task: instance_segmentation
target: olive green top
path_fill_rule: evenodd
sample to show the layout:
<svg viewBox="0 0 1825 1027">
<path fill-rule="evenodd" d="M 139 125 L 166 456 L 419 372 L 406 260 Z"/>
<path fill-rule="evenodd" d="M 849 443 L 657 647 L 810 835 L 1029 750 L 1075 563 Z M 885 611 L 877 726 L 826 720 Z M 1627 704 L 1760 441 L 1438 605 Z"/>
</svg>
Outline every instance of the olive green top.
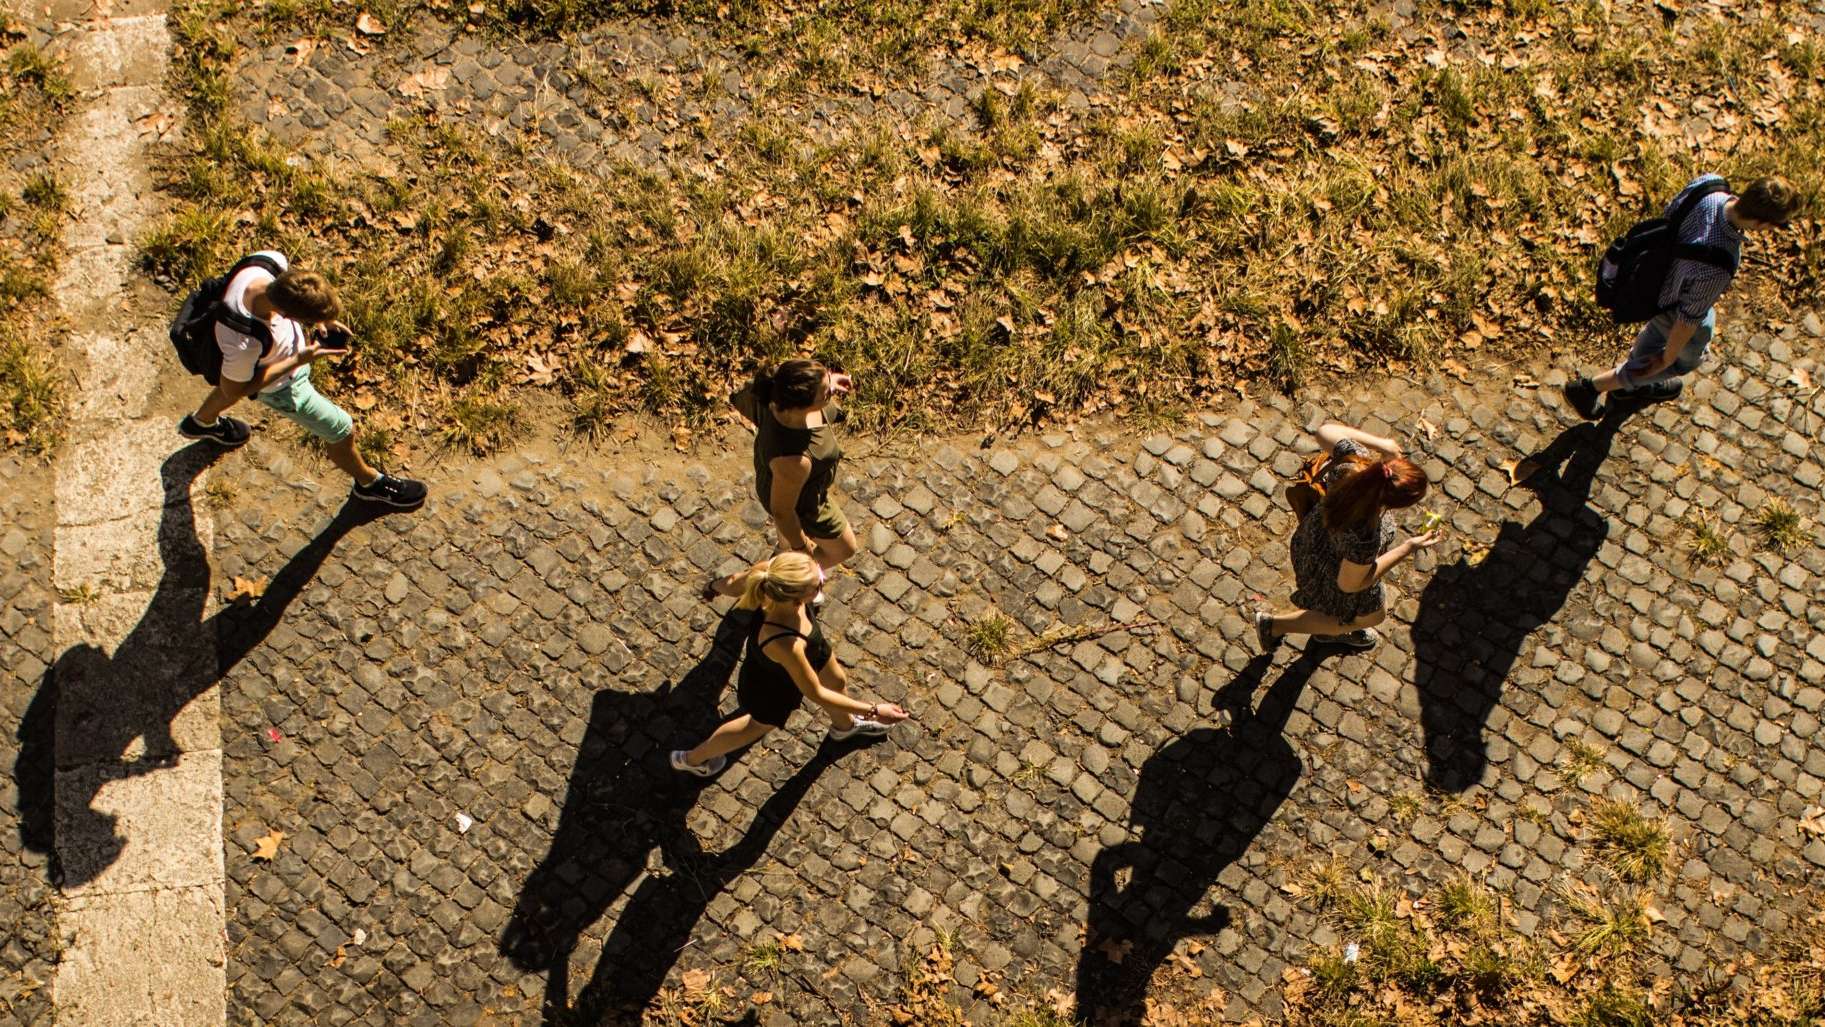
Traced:
<svg viewBox="0 0 1825 1027">
<path fill-rule="evenodd" d="M 736 405 L 745 413 L 751 414 L 757 429 L 754 448 L 755 475 L 757 494 L 764 508 L 771 510 L 772 460 L 781 457 L 808 456 L 811 461 L 810 474 L 799 495 L 795 507 L 802 521 L 810 522 L 824 503 L 842 454 L 835 427 L 828 422 L 813 428 L 794 428 L 780 422 L 768 404 L 755 402 L 750 393 L 736 396 Z"/>
</svg>

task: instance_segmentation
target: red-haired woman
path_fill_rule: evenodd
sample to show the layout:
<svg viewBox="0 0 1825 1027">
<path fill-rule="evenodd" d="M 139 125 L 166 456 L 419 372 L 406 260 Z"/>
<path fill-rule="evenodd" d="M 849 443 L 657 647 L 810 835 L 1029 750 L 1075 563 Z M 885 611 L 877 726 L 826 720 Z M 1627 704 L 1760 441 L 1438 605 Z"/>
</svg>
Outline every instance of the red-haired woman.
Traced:
<svg viewBox="0 0 1825 1027">
<path fill-rule="evenodd" d="M 1355 649 L 1372 649 L 1380 639 L 1374 629 L 1386 616 L 1381 578 L 1418 550 L 1433 547 L 1442 537 L 1437 530 L 1392 543 L 1393 526 L 1385 511 L 1412 506 L 1424 496 L 1428 483 L 1423 471 L 1405 458 L 1398 442 L 1335 423 L 1327 423 L 1316 429 L 1317 440 L 1331 451 L 1331 458 L 1318 475 L 1325 496 L 1302 518 L 1291 540 L 1296 586 L 1290 600 L 1297 608 L 1282 612 L 1256 611 L 1256 635 L 1264 653 L 1272 652 L 1286 634 L 1313 634 L 1318 641 Z"/>
</svg>

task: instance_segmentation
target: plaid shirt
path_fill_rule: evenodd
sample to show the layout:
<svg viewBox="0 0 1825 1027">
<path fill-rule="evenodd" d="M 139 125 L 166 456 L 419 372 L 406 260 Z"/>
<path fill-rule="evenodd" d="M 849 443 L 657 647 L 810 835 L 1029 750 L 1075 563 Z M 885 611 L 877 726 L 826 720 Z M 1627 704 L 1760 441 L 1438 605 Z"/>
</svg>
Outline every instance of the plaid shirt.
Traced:
<svg viewBox="0 0 1825 1027">
<path fill-rule="evenodd" d="M 1730 285 L 1733 277 L 1730 271 L 1698 261 L 1681 259 L 1674 262 L 1658 299 L 1662 307 L 1676 306 L 1681 320 L 1694 323 L 1702 320 Z M 1725 206 L 1731 194 L 1718 191 L 1700 200 L 1682 225 L 1679 235 L 1680 242 L 1721 247 L 1740 259 L 1741 233 L 1726 217 Z M 1698 186 L 1721 178 L 1715 174 L 1704 174 L 1693 180 L 1676 196 L 1666 209 L 1665 216 L 1670 218 L 1688 192 Z"/>
</svg>

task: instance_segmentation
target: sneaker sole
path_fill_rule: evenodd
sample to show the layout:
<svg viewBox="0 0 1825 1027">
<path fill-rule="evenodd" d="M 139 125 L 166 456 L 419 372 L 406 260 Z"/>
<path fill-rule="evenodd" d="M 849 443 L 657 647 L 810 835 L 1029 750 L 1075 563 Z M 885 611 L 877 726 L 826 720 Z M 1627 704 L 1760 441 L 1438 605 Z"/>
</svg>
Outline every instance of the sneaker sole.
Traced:
<svg viewBox="0 0 1825 1027">
<path fill-rule="evenodd" d="M 358 499 L 366 502 L 386 505 L 401 509 L 414 509 L 423 505 L 429 496 L 410 502 L 400 501 L 381 496 L 366 495 L 357 490 L 352 490 L 352 494 Z"/>
<path fill-rule="evenodd" d="M 182 437 L 197 441 L 208 441 L 223 448 L 231 449 L 240 447 L 250 441 L 251 437 L 237 441 L 229 441 L 216 434 L 202 433 L 193 433 L 184 430 L 180 427 L 177 432 Z"/>
<path fill-rule="evenodd" d="M 833 731 L 829 733 L 829 737 L 834 741 L 840 742 L 853 740 L 859 738 L 873 738 L 886 737 L 890 732 L 890 727 L 882 727 L 881 729 L 855 730 L 841 734 Z"/>
</svg>

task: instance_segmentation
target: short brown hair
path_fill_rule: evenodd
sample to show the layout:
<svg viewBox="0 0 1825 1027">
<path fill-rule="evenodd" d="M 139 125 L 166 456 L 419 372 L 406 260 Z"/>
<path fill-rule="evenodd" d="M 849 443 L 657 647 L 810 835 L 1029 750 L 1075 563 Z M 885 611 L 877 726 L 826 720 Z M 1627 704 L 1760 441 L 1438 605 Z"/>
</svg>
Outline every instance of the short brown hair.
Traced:
<svg viewBox="0 0 1825 1027">
<path fill-rule="evenodd" d="M 1778 177 L 1755 180 L 1737 197 L 1736 212 L 1740 217 L 1773 225 L 1783 225 L 1800 211 L 1803 205 L 1799 194 L 1786 179 Z"/>
<path fill-rule="evenodd" d="M 283 315 L 295 320 L 312 324 L 336 320 L 341 314 L 341 303 L 335 291 L 321 274 L 309 271 L 287 270 L 276 277 L 267 288 L 266 297 Z"/>
</svg>

